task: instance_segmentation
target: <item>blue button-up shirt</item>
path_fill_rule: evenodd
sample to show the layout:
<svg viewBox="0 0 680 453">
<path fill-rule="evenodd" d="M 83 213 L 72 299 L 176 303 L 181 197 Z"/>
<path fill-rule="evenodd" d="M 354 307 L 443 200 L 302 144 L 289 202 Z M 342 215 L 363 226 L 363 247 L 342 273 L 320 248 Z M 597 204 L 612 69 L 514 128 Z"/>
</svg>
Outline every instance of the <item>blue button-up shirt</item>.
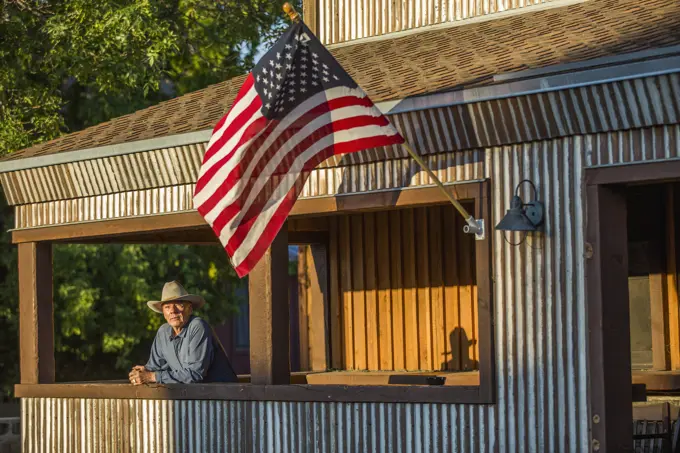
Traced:
<svg viewBox="0 0 680 453">
<path fill-rule="evenodd" d="M 236 378 L 226 357 L 220 350 L 216 352 L 211 328 L 205 321 L 192 315 L 187 323 L 179 334 L 175 335 L 171 326 L 167 323 L 160 327 L 154 340 L 146 369 L 155 372 L 156 382 L 165 384 L 209 382 L 235 382 Z"/>
</svg>

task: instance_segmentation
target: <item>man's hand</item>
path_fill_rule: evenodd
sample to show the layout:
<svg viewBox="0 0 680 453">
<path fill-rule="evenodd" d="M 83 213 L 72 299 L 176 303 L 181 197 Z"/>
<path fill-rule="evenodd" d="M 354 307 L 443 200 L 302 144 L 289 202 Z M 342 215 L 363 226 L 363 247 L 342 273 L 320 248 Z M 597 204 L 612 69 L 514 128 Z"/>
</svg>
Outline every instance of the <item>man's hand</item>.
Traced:
<svg viewBox="0 0 680 453">
<path fill-rule="evenodd" d="M 129 379 L 132 385 L 140 385 L 148 383 L 156 383 L 155 372 L 149 371 L 143 366 L 138 365 L 133 367 L 132 371 L 129 374 Z"/>
</svg>

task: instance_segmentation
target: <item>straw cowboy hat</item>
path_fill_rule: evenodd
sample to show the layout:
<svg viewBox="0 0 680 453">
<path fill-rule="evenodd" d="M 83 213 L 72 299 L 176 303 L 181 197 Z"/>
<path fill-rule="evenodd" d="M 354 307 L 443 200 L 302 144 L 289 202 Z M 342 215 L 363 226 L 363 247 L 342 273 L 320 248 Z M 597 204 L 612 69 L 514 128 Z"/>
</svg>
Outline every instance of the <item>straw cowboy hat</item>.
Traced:
<svg viewBox="0 0 680 453">
<path fill-rule="evenodd" d="M 148 301 L 147 304 L 149 308 L 158 313 L 162 313 L 162 304 L 165 303 L 175 301 L 184 301 L 191 302 L 194 310 L 200 308 L 204 305 L 205 301 L 202 296 L 189 294 L 181 284 L 176 281 L 172 281 L 165 284 L 162 291 L 161 301 Z"/>
</svg>

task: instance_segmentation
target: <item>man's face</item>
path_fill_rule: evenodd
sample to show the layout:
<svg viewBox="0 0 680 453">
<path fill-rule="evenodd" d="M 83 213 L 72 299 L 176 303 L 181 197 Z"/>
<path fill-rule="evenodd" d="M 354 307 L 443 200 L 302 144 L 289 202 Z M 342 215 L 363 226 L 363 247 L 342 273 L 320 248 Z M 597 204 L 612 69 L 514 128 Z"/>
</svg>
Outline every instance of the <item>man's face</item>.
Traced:
<svg viewBox="0 0 680 453">
<path fill-rule="evenodd" d="M 174 328 L 181 328 L 188 321 L 192 311 L 192 305 L 188 302 L 176 301 L 178 302 L 171 302 L 162 304 L 163 314 L 167 322 Z"/>
</svg>

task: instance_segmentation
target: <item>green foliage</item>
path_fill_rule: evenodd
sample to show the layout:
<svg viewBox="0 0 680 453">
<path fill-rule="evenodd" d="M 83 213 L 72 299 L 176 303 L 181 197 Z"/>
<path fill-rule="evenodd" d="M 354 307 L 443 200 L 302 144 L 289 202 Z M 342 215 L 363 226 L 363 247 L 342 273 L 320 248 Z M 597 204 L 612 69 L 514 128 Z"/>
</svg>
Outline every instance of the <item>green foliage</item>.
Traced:
<svg viewBox="0 0 680 453">
<path fill-rule="evenodd" d="M 0 156 L 69 133 L 224 80 L 250 70 L 260 46 L 276 37 L 285 25 L 279 2 L 260 0 L 6 0 L 0 3 Z M 235 312 L 234 288 L 246 283 L 237 279 L 221 247 L 113 245 L 66 245 L 54 247 L 55 346 L 58 381 L 124 378 L 130 365 L 145 362 L 154 333 L 164 319 L 147 308 L 146 301 L 158 297 L 165 281 L 179 279 L 188 290 L 200 292 L 208 302 L 199 314 L 214 325 Z M 18 343 L 18 286 L 16 248 L 11 245 L 8 230 L 13 224 L 12 212 L 0 194 L 0 394 L 7 398 L 19 376 Z"/>
<path fill-rule="evenodd" d="M 218 246 L 145 245 L 61 245 L 54 248 L 55 315 L 57 379 L 63 381 L 124 378 L 126 372 L 132 365 L 145 363 L 148 357 L 150 345 L 157 330 L 165 321 L 162 316 L 150 310 L 145 302 L 159 299 L 163 283 L 177 279 L 191 292 L 202 295 L 206 300 L 206 305 L 197 313 L 214 326 L 237 312 L 234 289 L 246 282 L 238 280 L 223 250 Z"/>
<path fill-rule="evenodd" d="M 0 155 L 137 110 L 174 96 L 184 94 L 245 72 L 251 68 L 259 46 L 275 37 L 285 25 L 280 3 L 262 0 L 237 1 L 233 0 L 58 0 L 47 2 L 43 0 L 7 0 L 0 3 Z"/>
</svg>

